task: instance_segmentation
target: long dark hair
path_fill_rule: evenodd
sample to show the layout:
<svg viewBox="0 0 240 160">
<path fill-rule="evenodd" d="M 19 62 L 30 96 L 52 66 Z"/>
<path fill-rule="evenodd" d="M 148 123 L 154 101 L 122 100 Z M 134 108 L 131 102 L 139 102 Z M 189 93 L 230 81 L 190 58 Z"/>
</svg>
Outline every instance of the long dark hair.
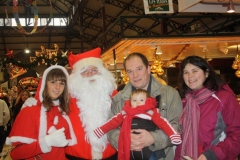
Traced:
<svg viewBox="0 0 240 160">
<path fill-rule="evenodd" d="M 182 61 L 179 72 L 178 85 L 178 89 L 181 96 L 181 97 L 185 97 L 186 93 L 191 89 L 185 84 L 183 77 L 183 71 L 185 67 L 187 64 L 191 64 L 196 66 L 203 70 L 204 74 L 208 72 L 208 76 L 202 85 L 210 90 L 214 91 L 218 90 L 221 86 L 225 84 L 225 82 L 221 75 L 217 74 L 214 70 L 208 63 L 206 60 L 198 56 L 188 56 Z"/>
<path fill-rule="evenodd" d="M 48 81 L 55 80 L 60 81 L 65 83 L 65 86 L 63 92 L 59 97 L 59 101 L 60 103 L 59 107 L 61 108 L 61 112 L 65 112 L 67 115 L 69 112 L 69 95 L 68 91 L 67 78 L 63 71 L 60 69 L 56 69 L 58 68 L 50 70 L 46 77 L 46 82 Z M 43 102 L 42 102 L 44 107 L 49 111 L 53 105 L 52 99 L 49 96 L 48 92 L 47 83 L 45 83 L 44 89 L 42 94 L 43 98 Z"/>
</svg>

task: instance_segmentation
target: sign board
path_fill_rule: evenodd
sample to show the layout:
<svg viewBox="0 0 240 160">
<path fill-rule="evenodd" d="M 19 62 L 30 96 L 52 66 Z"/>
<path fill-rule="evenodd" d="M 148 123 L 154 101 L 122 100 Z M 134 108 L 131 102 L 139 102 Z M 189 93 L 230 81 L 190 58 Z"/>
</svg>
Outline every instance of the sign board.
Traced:
<svg viewBox="0 0 240 160">
<path fill-rule="evenodd" d="M 155 14 L 170 13 L 174 13 L 173 7 L 172 0 L 143 0 L 144 4 L 144 8 L 145 14 Z"/>
</svg>

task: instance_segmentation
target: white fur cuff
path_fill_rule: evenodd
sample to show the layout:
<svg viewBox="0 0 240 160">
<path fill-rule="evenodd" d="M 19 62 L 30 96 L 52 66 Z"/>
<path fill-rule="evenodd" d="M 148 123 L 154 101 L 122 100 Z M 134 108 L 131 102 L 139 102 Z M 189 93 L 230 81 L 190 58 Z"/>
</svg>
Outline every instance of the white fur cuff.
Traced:
<svg viewBox="0 0 240 160">
<path fill-rule="evenodd" d="M 46 153 L 51 151 L 51 147 L 48 146 L 44 137 L 42 138 L 40 138 L 39 143 L 41 150 L 43 153 Z"/>
</svg>

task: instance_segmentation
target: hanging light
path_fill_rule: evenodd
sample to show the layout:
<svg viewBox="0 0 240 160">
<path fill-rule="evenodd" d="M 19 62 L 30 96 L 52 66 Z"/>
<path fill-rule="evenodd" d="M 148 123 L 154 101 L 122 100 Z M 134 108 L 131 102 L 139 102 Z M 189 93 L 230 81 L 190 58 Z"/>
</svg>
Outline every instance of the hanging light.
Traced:
<svg viewBox="0 0 240 160">
<path fill-rule="evenodd" d="M 30 54 L 30 51 L 27 47 L 26 49 L 25 47 L 24 52 L 28 54 L 29 52 Z"/>
<path fill-rule="evenodd" d="M 236 71 L 235 74 L 239 79 L 240 77 L 240 69 Z"/>
<path fill-rule="evenodd" d="M 154 61 L 152 65 L 151 66 L 151 71 L 154 75 L 155 73 L 158 74 L 160 76 L 164 73 L 164 69 L 162 68 L 164 64 L 164 63 L 157 54 L 158 53 L 154 54 Z"/>
<path fill-rule="evenodd" d="M 160 46 L 157 46 L 156 50 L 156 54 L 162 54 L 162 51 Z"/>
<path fill-rule="evenodd" d="M 227 12 L 230 13 L 234 13 L 235 11 L 235 10 L 232 0 L 229 0 L 229 4 L 227 8 Z"/>
</svg>

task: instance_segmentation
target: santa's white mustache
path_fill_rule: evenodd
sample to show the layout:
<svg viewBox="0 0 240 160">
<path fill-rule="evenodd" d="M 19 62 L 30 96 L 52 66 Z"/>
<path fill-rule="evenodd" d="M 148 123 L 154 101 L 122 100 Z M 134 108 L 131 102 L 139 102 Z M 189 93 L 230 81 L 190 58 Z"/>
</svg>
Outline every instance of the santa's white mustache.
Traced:
<svg viewBox="0 0 240 160">
<path fill-rule="evenodd" d="M 99 79 L 99 77 L 103 76 L 101 75 L 94 75 L 90 77 L 83 77 L 83 80 L 86 81 L 94 81 L 98 79 Z"/>
</svg>

